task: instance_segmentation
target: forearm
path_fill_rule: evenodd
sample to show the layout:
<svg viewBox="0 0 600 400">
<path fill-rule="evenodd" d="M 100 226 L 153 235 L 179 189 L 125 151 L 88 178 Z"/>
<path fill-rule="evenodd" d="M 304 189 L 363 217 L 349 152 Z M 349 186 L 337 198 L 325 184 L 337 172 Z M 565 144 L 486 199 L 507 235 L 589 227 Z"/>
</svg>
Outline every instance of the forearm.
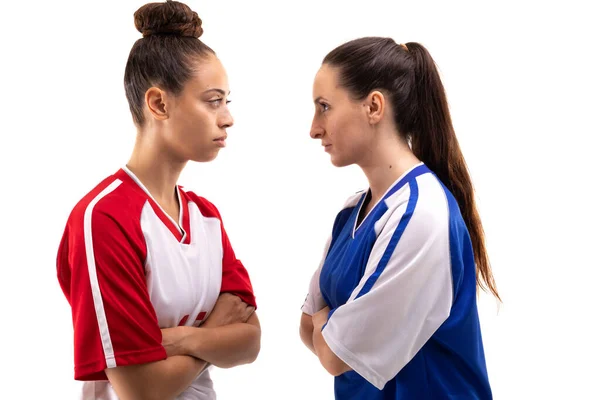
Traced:
<svg viewBox="0 0 600 400">
<path fill-rule="evenodd" d="M 351 370 L 352 369 L 332 351 L 325 340 L 322 334 L 322 327 L 326 321 L 322 321 L 323 323 L 316 323 L 313 330 L 312 341 L 315 353 L 323 366 L 331 375 L 336 376 L 340 375 L 343 373 Z"/>
<path fill-rule="evenodd" d="M 181 347 L 185 353 L 206 361 L 216 366 L 223 368 L 228 368 L 244 364 L 252 363 L 258 355 L 260 348 L 261 332 L 257 317 L 254 314 L 247 323 L 238 323 L 217 327 L 210 327 L 190 328 L 182 340 Z"/>
<path fill-rule="evenodd" d="M 206 362 L 190 356 L 173 356 L 158 362 L 106 369 L 107 377 L 121 400 L 136 400 L 173 399 L 188 388 L 206 366 Z"/>
</svg>

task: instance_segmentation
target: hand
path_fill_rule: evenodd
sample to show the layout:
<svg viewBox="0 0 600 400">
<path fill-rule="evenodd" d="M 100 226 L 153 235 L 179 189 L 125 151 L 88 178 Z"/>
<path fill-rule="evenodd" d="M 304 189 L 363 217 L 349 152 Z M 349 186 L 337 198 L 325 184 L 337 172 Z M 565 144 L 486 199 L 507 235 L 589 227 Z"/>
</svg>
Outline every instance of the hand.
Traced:
<svg viewBox="0 0 600 400">
<path fill-rule="evenodd" d="M 248 305 L 235 295 L 228 293 L 222 293 L 219 297 L 214 308 L 209 316 L 203 324 L 204 327 L 216 327 L 238 323 L 246 323 L 255 310 L 254 307 Z"/>
<path fill-rule="evenodd" d="M 314 328 L 317 329 L 321 330 L 324 324 L 327 322 L 328 316 L 331 310 L 328 306 L 326 306 L 312 316 L 313 324 Z"/>
<path fill-rule="evenodd" d="M 162 344 L 166 351 L 168 357 L 176 355 L 187 355 L 183 345 L 183 341 L 187 334 L 189 329 L 196 329 L 191 327 L 181 326 L 176 327 L 161 329 L 162 337 Z"/>
</svg>

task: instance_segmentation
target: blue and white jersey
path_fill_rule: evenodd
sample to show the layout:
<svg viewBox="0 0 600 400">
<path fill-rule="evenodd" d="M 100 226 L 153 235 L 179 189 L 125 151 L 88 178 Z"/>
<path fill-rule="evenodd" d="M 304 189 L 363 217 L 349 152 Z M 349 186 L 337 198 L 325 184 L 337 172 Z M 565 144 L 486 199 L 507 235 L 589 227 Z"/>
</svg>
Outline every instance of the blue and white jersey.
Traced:
<svg viewBox="0 0 600 400">
<path fill-rule="evenodd" d="M 492 398 L 486 367 L 476 301 L 476 272 L 470 236 L 456 201 L 450 192 L 422 162 L 400 177 L 357 226 L 358 216 L 367 193 L 363 191 L 351 197 L 337 216 L 320 265 L 311 281 L 308 295 L 302 309 L 304 313 L 311 315 L 328 305 L 331 309 L 328 320 L 322 330 L 323 337 L 333 352 L 353 370 L 335 377 L 335 399 L 421 399 L 473 399 L 484 400 Z"/>
</svg>

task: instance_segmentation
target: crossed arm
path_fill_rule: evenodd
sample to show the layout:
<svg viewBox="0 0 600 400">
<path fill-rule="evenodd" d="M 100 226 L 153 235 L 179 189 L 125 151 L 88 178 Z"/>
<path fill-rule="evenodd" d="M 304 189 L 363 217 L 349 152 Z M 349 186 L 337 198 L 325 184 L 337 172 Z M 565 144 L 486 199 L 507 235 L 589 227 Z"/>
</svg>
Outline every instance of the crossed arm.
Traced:
<svg viewBox="0 0 600 400">
<path fill-rule="evenodd" d="M 336 355 L 329 347 L 324 339 L 321 331 L 327 320 L 328 315 L 330 311 L 329 307 L 326 307 L 311 316 L 305 313 L 301 315 L 300 332 L 301 340 L 319 359 L 324 368 L 335 377 L 352 369 Z"/>
<path fill-rule="evenodd" d="M 107 377 L 121 400 L 150 399 L 173 399 L 187 388 L 209 364 L 224 368 L 251 363 L 256 359 L 260 349 L 261 330 L 258 318 L 253 307 L 248 306 L 232 294 L 224 293 L 219 298 L 213 311 L 201 327 L 179 327 L 162 329 L 163 342 L 168 358 L 157 362 L 106 369 Z"/>
</svg>

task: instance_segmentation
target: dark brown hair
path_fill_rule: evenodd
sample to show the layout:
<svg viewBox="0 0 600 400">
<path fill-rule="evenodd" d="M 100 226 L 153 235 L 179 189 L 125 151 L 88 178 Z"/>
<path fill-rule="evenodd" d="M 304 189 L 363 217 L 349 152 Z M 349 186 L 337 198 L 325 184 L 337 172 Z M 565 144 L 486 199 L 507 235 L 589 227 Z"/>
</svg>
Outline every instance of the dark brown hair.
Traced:
<svg viewBox="0 0 600 400">
<path fill-rule="evenodd" d="M 495 283 L 485 245 L 484 232 L 479 214 L 476 207 L 473 185 L 453 127 L 444 89 L 434 61 L 428 51 L 421 44 L 412 42 L 400 45 L 390 38 L 366 37 L 347 42 L 330 52 L 322 62 L 336 68 L 339 73 L 340 84 L 344 87 L 357 99 L 363 99 L 374 90 L 381 90 L 391 101 L 397 128 L 407 138 L 416 157 L 429 167 L 456 198 L 470 235 L 473 247 L 477 273 L 477 284 L 483 289 L 489 289 L 498 300 L 500 299 Z"/>
<path fill-rule="evenodd" d="M 201 18 L 186 5 L 180 2 L 169 0 L 163 3 L 148 3 L 137 10 L 134 14 L 134 21 L 136 29 L 144 36 L 137 40 L 131 49 L 125 70 L 124 82 L 126 95 L 134 121 L 139 127 L 144 125 L 144 100 L 146 91 L 151 87 L 155 86 L 176 95 L 180 93 L 184 85 L 194 72 L 195 63 L 211 54 L 216 53 L 199 39 L 203 32 Z"/>
</svg>

